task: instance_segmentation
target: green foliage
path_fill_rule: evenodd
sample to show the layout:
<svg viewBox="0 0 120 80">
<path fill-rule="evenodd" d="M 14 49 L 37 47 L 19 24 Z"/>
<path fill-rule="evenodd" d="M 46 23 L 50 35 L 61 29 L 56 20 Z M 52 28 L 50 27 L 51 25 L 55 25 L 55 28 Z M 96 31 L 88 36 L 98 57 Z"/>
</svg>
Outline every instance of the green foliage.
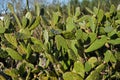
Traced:
<svg viewBox="0 0 120 80">
<path fill-rule="evenodd" d="M 5 37 L 7 41 L 13 45 L 13 46 L 17 47 L 17 41 L 15 37 L 16 36 L 14 36 L 11 34 L 4 34 Z"/>
<path fill-rule="evenodd" d="M 8 51 L 8 55 L 10 55 L 13 59 L 18 60 L 22 60 L 22 56 L 14 50 L 10 48 L 6 48 L 7 53 Z"/>
<path fill-rule="evenodd" d="M 84 78 L 84 75 L 85 71 L 83 63 L 82 64 L 79 60 L 78 62 L 75 62 L 74 65 L 73 72 L 77 73 L 78 74 L 83 78 Z"/>
<path fill-rule="evenodd" d="M 0 33 L 4 33 L 6 29 L 5 28 L 4 26 L 3 28 L 3 21 L 0 21 Z"/>
<path fill-rule="evenodd" d="M 4 21 L 0 20 L 0 34 L 5 32 L 7 28 L 8 29 L 10 25 L 10 17 L 6 15 L 6 17 L 5 15 L 3 20 Z"/>
<path fill-rule="evenodd" d="M 107 50 L 109 51 L 105 51 L 107 52 L 103 55 L 105 55 L 104 60 L 106 62 L 110 62 L 108 61 L 112 62 L 116 62 L 116 60 L 114 56 L 111 51 Z"/>
<path fill-rule="evenodd" d="M 69 4 L 68 8 L 68 12 L 63 12 L 65 11 L 60 10 L 60 5 L 58 10 L 52 11 L 45 9 L 44 15 L 40 15 L 40 8 L 41 8 L 37 3 L 35 6 L 35 10 L 34 15 L 32 12 L 28 11 L 25 15 L 18 18 L 18 17 L 14 11 L 12 4 L 8 4 L 8 6 L 11 12 L 15 18 L 15 20 L 10 19 L 9 15 L 5 16 L 4 21 L 0 20 L 0 39 L 1 37 L 0 44 L 0 59 L 1 59 L 4 66 L 1 71 L 12 78 L 14 80 L 59 80 L 57 79 L 64 80 L 97 80 L 120 79 L 119 67 L 120 55 L 120 30 L 119 32 L 120 26 L 120 17 L 119 15 L 120 13 L 113 4 L 107 12 L 103 10 L 99 7 L 94 7 L 93 10 L 86 8 L 86 10 L 90 13 L 88 14 L 83 14 L 80 7 L 79 7 Z M 0 74 L 0 79 L 5 80 L 6 76 Z"/>
<path fill-rule="evenodd" d="M 105 65 L 103 64 L 99 64 L 101 65 L 97 66 L 95 70 L 91 72 L 87 78 L 85 79 L 88 80 L 96 80 L 100 79 L 101 75 L 100 77 L 100 73 L 105 67 Z"/>
<path fill-rule="evenodd" d="M 102 47 L 107 41 L 107 40 L 106 36 L 102 36 L 104 37 L 101 37 L 101 39 L 96 39 L 85 51 L 85 52 L 89 52 L 94 51 Z"/>
<path fill-rule="evenodd" d="M 62 36 L 58 35 L 55 37 L 57 48 L 59 51 L 61 49 L 66 51 L 68 49 L 66 40 L 62 37 Z"/>
<path fill-rule="evenodd" d="M 83 80 L 78 74 L 71 72 L 65 72 L 67 73 L 63 74 L 63 79 L 66 80 Z"/>
<path fill-rule="evenodd" d="M 68 17 L 67 19 L 66 30 L 68 31 L 72 31 L 75 27 L 75 23 L 73 22 L 73 18 L 72 17 Z"/>
</svg>

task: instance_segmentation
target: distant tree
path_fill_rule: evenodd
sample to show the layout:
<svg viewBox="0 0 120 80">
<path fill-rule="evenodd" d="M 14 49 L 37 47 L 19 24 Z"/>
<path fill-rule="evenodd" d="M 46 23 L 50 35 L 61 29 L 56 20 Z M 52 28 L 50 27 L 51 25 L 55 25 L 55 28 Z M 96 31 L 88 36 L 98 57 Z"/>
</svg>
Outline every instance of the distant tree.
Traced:
<svg viewBox="0 0 120 80">
<path fill-rule="evenodd" d="M 30 1 L 26 0 L 26 10 L 29 11 L 29 2 Z"/>
</svg>

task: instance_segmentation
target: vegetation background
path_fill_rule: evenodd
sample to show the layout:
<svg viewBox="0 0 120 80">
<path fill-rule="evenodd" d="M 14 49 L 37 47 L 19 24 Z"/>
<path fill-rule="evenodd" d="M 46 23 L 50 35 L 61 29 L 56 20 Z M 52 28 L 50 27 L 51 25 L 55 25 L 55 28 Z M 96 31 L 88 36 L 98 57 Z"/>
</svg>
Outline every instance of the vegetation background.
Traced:
<svg viewBox="0 0 120 80">
<path fill-rule="evenodd" d="M 0 80 L 120 80 L 120 64 L 119 66 L 120 60 L 120 0 L 64 0 L 52 0 L 51 2 L 43 0 L 2 0 L 0 4 L 0 15 L 4 17 L 4 19 L 0 21 Z"/>
</svg>

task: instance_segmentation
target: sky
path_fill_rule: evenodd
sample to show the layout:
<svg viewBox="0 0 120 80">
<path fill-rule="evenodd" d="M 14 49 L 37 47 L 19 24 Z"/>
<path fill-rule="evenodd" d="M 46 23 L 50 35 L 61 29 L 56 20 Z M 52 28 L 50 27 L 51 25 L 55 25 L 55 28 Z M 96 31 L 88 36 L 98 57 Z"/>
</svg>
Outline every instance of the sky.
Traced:
<svg viewBox="0 0 120 80">
<path fill-rule="evenodd" d="M 11 1 L 12 0 L 0 0 L 0 13 L 4 11 L 7 7 L 7 3 Z M 62 3 L 66 3 L 70 0 L 59 0 L 61 4 Z M 48 4 L 49 3 L 52 3 L 53 0 L 46 0 Z M 24 6 L 26 2 L 26 0 L 23 0 L 24 2 L 23 1 L 24 5 L 23 3 Z M 83 0 L 79 0 L 81 1 Z M 43 1 L 44 1 L 45 0 L 43 0 Z"/>
</svg>

